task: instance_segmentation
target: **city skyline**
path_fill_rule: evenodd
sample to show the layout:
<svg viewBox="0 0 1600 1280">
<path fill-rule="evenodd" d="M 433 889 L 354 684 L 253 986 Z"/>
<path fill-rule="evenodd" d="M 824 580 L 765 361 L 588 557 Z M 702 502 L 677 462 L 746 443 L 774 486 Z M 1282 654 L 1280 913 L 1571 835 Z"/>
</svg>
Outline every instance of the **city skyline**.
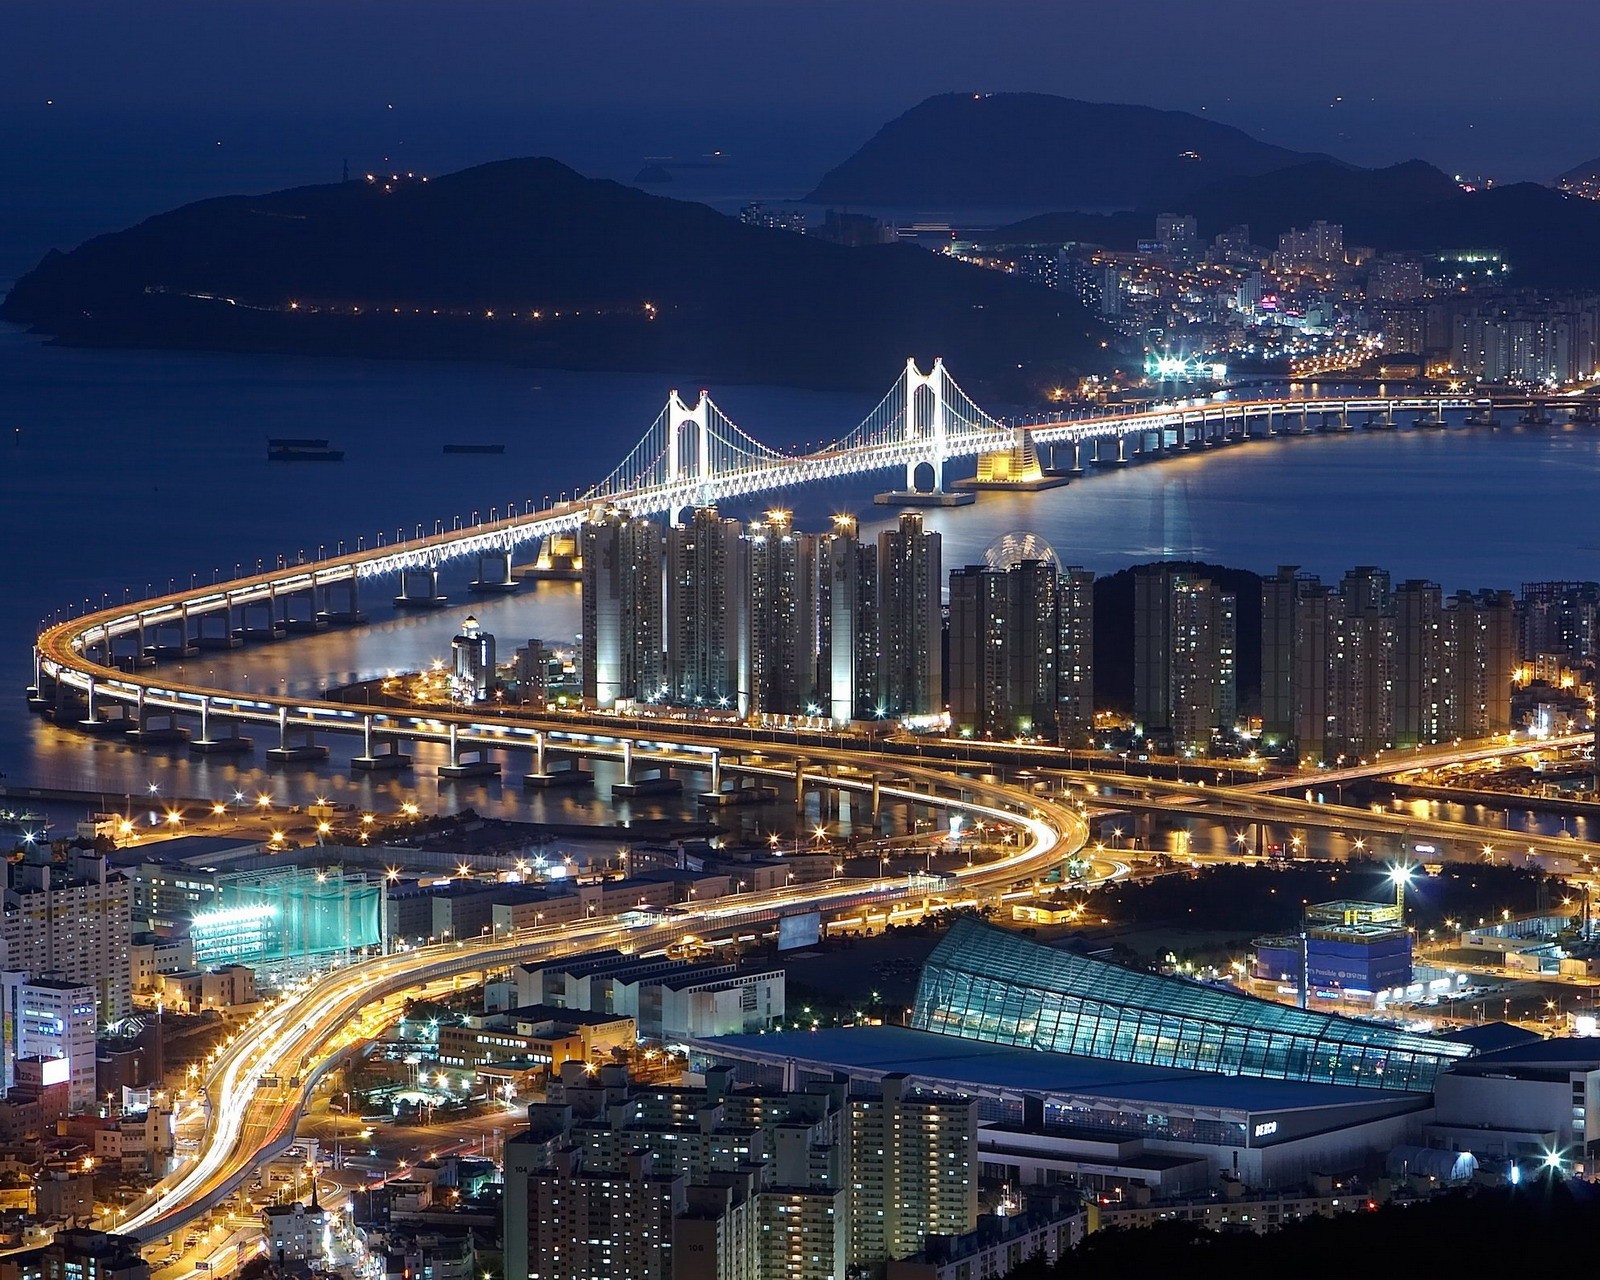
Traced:
<svg viewBox="0 0 1600 1280">
<path fill-rule="evenodd" d="M 1206 1268 L 1252 1236 L 1255 1271 L 1318 1240 L 1329 1258 L 1430 1254 L 1584 1256 L 1600 1223 L 1600 587 L 1590 526 L 1600 458 L 1600 180 L 1588 71 L 1600 39 L 1574 0 L 1349 3 L 732 0 L 287 0 L 218 6 L 10 5 L 0 60 L 0 417 L 8 490 L 0 713 L 0 1134 L 8 1166 L 0 1280 L 539 1280 L 980 1280 Z"/>
</svg>

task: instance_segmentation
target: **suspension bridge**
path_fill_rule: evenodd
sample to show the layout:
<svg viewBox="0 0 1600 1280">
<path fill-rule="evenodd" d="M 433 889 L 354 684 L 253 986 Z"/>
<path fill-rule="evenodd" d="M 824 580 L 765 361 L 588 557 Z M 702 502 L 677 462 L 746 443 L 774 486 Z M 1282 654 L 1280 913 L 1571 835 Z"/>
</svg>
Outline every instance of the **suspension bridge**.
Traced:
<svg viewBox="0 0 1600 1280">
<path fill-rule="evenodd" d="M 211 738 L 210 719 L 277 722 L 281 751 L 292 755 L 294 726 L 328 722 L 326 712 L 157 681 L 141 672 L 157 662 L 362 620 L 357 590 L 363 580 L 399 576 L 399 606 L 430 607 L 445 602 L 437 587 L 441 565 L 477 556 L 480 583 L 512 586 L 511 560 L 517 549 L 577 530 L 597 506 L 607 505 L 676 523 L 689 508 L 851 476 L 903 471 L 904 487 L 881 496 L 896 503 L 943 504 L 947 464 L 976 457 L 980 474 L 997 458 L 1037 470 L 1040 449 L 1068 454 L 1067 474 L 1162 455 L 1208 450 L 1260 438 L 1362 429 L 1445 428 L 1447 411 L 1483 416 L 1489 402 L 1465 395 L 1229 399 L 1206 398 L 1127 409 L 1092 408 L 1001 421 L 978 406 L 937 359 L 926 373 L 910 359 L 892 388 L 860 424 L 821 450 L 789 453 L 766 444 L 736 424 L 704 392 L 690 405 L 674 390 L 639 442 L 603 479 L 570 500 L 499 516 L 416 535 L 346 553 L 278 565 L 267 571 L 85 613 L 44 628 L 35 647 L 33 698 L 54 705 L 67 695 L 86 711 L 85 726 L 99 724 L 97 702 L 119 707 L 145 729 L 151 712 L 198 716 L 202 733 L 193 742 L 230 750 L 230 741 Z M 369 757 L 374 723 L 365 717 Z M 990 469 L 1016 476 L 1018 465 Z"/>
</svg>

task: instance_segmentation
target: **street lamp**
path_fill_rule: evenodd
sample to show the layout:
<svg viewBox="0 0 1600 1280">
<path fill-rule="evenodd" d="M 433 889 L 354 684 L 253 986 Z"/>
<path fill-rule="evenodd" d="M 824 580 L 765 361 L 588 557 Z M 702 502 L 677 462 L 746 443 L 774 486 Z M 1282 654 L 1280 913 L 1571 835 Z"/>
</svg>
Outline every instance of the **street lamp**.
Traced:
<svg viewBox="0 0 1600 1280">
<path fill-rule="evenodd" d="M 1390 868 L 1389 877 L 1395 888 L 1395 898 L 1396 908 L 1402 921 L 1404 914 L 1404 902 L 1405 892 L 1414 874 L 1414 868 L 1402 865 L 1397 865 Z"/>
</svg>

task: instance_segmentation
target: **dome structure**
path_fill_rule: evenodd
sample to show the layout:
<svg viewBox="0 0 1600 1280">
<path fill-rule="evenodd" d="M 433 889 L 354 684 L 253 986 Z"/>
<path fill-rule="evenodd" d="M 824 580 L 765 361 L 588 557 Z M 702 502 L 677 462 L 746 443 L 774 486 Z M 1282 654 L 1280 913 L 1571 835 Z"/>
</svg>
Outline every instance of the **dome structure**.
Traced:
<svg viewBox="0 0 1600 1280">
<path fill-rule="evenodd" d="M 984 557 L 986 565 L 990 570 L 1006 571 L 1026 560 L 1038 560 L 1046 562 L 1056 569 L 1060 570 L 1060 561 L 1056 552 L 1046 540 L 1032 532 L 1012 531 L 994 540 L 985 550 Z"/>
</svg>

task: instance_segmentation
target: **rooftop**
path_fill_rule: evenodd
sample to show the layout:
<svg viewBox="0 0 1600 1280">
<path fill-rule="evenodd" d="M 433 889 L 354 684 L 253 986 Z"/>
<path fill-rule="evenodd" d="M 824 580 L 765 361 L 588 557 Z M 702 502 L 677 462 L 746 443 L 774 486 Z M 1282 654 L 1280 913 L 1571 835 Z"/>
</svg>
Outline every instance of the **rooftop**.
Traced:
<svg viewBox="0 0 1600 1280">
<path fill-rule="evenodd" d="M 1118 1062 L 1041 1050 L 1004 1046 L 908 1028 L 883 1026 L 838 1028 L 729 1036 L 698 1043 L 715 1058 L 720 1051 L 737 1058 L 754 1058 L 819 1070 L 836 1070 L 871 1078 L 900 1072 L 927 1086 L 949 1092 L 979 1092 L 1004 1095 L 1089 1096 L 1113 1101 L 1256 1112 L 1417 1100 L 1414 1094 L 1339 1085 L 1245 1078 L 1184 1069 Z"/>
</svg>

